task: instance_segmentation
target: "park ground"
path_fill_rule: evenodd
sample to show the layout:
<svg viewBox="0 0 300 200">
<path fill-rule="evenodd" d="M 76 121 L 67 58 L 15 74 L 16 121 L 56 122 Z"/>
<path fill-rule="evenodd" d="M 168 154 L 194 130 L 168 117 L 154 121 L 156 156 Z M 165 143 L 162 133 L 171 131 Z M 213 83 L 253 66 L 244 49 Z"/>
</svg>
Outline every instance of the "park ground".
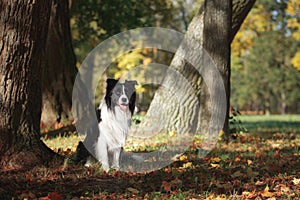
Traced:
<svg viewBox="0 0 300 200">
<path fill-rule="evenodd" d="M 190 148 L 170 165 L 159 170 L 148 173 L 128 173 L 116 171 L 104 172 L 96 164 L 88 168 L 81 165 L 76 165 L 70 162 L 80 138 L 72 128 L 64 127 L 58 130 L 49 130 L 43 133 L 43 139 L 48 146 L 66 158 L 64 164 L 56 165 L 49 167 L 38 167 L 22 172 L 0 172 L 0 199 L 50 199 L 54 200 L 67 199 L 212 199 L 267 199 L 271 200 L 280 199 L 300 199 L 300 115 L 272 116 L 239 116 L 235 122 L 236 131 L 229 142 L 219 141 L 214 149 L 204 157 L 199 157 L 198 153 L 201 146 L 201 138 L 196 137 Z M 145 147 L 144 151 L 159 145 L 159 141 L 155 140 L 152 145 Z"/>
</svg>

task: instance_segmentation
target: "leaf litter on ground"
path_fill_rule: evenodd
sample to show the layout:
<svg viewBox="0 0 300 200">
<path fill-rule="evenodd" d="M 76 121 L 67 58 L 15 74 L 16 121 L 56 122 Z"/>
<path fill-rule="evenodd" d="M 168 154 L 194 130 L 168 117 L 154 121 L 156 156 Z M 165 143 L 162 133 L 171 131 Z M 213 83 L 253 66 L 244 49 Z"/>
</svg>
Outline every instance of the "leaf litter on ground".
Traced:
<svg viewBox="0 0 300 200">
<path fill-rule="evenodd" d="M 295 199 L 300 198 L 300 135 L 295 133 L 292 138 L 284 134 L 277 134 L 272 138 L 268 138 L 255 134 L 238 134 L 236 139 L 226 142 L 219 141 L 216 147 L 205 157 L 198 157 L 198 151 L 202 143 L 196 139 L 185 153 L 177 156 L 173 163 L 157 171 L 146 173 L 128 173 L 116 171 L 105 172 L 97 165 L 87 168 L 81 165 L 76 165 L 68 161 L 61 165 L 46 167 L 37 167 L 27 172 L 0 172 L 0 199 L 77 199 L 81 198 L 88 199 L 258 199 Z M 68 144 L 58 147 L 57 143 L 53 149 L 62 149 L 58 153 L 65 156 L 71 156 L 74 152 L 71 141 L 66 142 L 67 138 L 63 138 L 63 144 Z M 73 140 L 75 146 L 78 139 L 75 135 L 68 138 Z M 154 146 L 160 146 L 156 140 Z M 148 140 L 146 145 L 153 145 Z M 173 133 L 171 137 L 177 137 Z M 55 142 L 59 142 L 58 137 Z M 49 141 L 50 146 L 53 141 Z"/>
</svg>

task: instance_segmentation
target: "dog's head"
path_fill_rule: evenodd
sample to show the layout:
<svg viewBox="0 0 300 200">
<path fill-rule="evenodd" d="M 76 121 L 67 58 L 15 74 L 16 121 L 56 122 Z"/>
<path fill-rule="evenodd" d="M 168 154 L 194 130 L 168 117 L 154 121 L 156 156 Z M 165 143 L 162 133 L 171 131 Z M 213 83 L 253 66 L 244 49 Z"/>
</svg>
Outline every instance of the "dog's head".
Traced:
<svg viewBox="0 0 300 200">
<path fill-rule="evenodd" d="M 127 81 L 127 79 L 124 83 L 120 83 L 118 80 L 112 79 L 107 79 L 107 84 L 105 100 L 107 105 L 109 109 L 115 109 L 116 105 L 117 106 L 123 111 L 127 111 L 129 109 L 131 113 L 132 114 L 133 114 L 135 106 L 136 96 L 135 85 L 137 85 L 137 81 Z"/>
</svg>

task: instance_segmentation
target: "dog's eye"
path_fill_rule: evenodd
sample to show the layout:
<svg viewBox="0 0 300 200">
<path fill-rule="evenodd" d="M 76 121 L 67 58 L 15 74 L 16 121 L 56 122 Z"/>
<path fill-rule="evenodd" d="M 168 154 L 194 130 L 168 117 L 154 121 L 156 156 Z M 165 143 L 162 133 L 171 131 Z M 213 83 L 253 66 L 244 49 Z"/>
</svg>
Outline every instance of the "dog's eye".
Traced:
<svg viewBox="0 0 300 200">
<path fill-rule="evenodd" d="M 118 95 L 121 95 L 121 90 L 118 89 L 114 92 Z"/>
</svg>

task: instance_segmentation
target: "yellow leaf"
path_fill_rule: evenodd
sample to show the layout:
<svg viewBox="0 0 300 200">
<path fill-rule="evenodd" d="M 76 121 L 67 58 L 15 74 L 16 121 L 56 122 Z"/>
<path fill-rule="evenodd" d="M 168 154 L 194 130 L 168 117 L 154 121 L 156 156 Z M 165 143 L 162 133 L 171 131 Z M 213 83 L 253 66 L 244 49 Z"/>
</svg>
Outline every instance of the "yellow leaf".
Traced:
<svg viewBox="0 0 300 200">
<path fill-rule="evenodd" d="M 221 166 L 219 164 L 215 164 L 211 163 L 210 165 L 214 168 L 219 168 Z"/>
<path fill-rule="evenodd" d="M 266 187 L 262 193 L 260 194 L 264 197 L 271 197 L 275 196 L 275 193 L 269 192 L 269 188 L 267 185 Z"/>
<path fill-rule="evenodd" d="M 254 162 L 252 160 L 247 160 L 248 165 L 250 165 Z"/>
<path fill-rule="evenodd" d="M 293 58 L 292 58 L 291 62 L 294 68 L 298 70 L 300 70 L 300 52 L 297 52 Z"/>
<path fill-rule="evenodd" d="M 219 200 L 226 200 L 227 199 L 225 194 L 222 194 L 218 196 L 214 199 Z"/>
<path fill-rule="evenodd" d="M 183 167 L 184 168 L 188 168 L 192 166 L 192 162 L 188 162 L 184 164 Z"/>
<path fill-rule="evenodd" d="M 172 137 L 176 136 L 177 133 L 176 130 L 173 130 L 169 132 L 169 135 Z"/>
<path fill-rule="evenodd" d="M 222 159 L 218 157 L 214 157 L 210 159 L 210 162 L 215 163 L 219 163 L 221 160 Z"/>
<path fill-rule="evenodd" d="M 264 185 L 265 183 L 261 181 L 257 181 L 255 184 L 255 185 L 260 186 Z"/>
<path fill-rule="evenodd" d="M 148 65 L 152 62 L 152 58 L 145 58 L 144 60 L 143 58 L 143 63 L 144 65 Z"/>
<path fill-rule="evenodd" d="M 179 158 L 180 162 L 181 161 L 187 160 L 187 156 L 183 155 L 182 154 Z"/>
<path fill-rule="evenodd" d="M 224 130 L 220 130 L 219 133 L 219 137 L 222 137 L 224 134 L 225 133 Z"/>
<path fill-rule="evenodd" d="M 291 181 L 296 185 L 300 184 L 300 179 L 295 178 Z"/>
<path fill-rule="evenodd" d="M 136 92 L 139 93 L 145 92 L 145 88 L 141 85 L 137 85 L 136 88 Z"/>
<path fill-rule="evenodd" d="M 280 188 L 280 191 L 283 193 L 290 193 L 291 189 L 288 187 L 284 185 L 283 184 Z"/>
</svg>

